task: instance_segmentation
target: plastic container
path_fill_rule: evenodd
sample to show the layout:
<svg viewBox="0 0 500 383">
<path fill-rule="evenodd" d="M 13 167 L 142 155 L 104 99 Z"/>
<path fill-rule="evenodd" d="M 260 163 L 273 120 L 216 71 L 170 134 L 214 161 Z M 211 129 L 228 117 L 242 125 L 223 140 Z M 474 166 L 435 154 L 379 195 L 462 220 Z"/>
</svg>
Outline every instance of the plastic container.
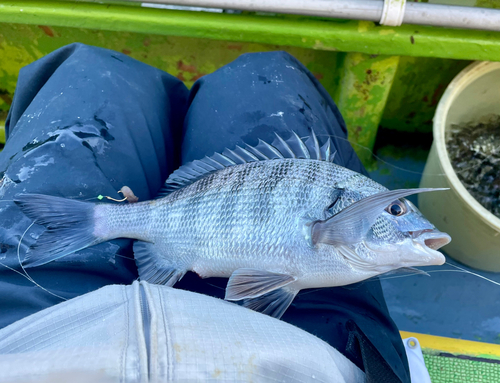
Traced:
<svg viewBox="0 0 500 383">
<path fill-rule="evenodd" d="M 469 266 L 483 270 L 500 272 L 500 219 L 485 208 L 468 192 L 455 173 L 447 153 L 445 137 L 452 124 L 457 124 L 477 121 L 483 116 L 491 114 L 500 114 L 500 62 L 475 62 L 464 69 L 448 86 L 439 103 L 433 121 L 433 135 L 434 139 L 420 185 L 422 187 L 448 187 L 449 191 L 419 194 L 419 207 L 424 214 L 438 229 L 448 233 L 452 238 L 451 243 L 443 248 L 448 255 Z"/>
</svg>

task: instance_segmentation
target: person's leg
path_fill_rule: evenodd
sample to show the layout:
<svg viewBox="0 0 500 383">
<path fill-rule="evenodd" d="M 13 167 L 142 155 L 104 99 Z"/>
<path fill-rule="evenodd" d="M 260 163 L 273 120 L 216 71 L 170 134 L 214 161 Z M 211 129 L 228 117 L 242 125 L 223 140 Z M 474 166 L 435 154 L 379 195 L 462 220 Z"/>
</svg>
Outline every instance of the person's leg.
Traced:
<svg viewBox="0 0 500 383">
<path fill-rule="evenodd" d="M 275 132 L 287 139 L 292 129 L 301 137 L 309 136 L 312 128 L 320 140 L 326 141 L 329 136 L 338 151 L 333 162 L 367 175 L 367 173 L 347 140 L 347 130 L 340 112 L 326 91 L 308 70 L 292 56 L 284 52 L 244 54 L 236 60 L 213 73 L 199 79 L 190 91 L 189 108 L 185 117 L 182 151 L 182 164 L 196 159 L 243 144 L 256 145 L 259 138 L 270 143 L 275 139 Z"/>
<path fill-rule="evenodd" d="M 7 126 L 9 140 L 0 158 L 0 170 L 4 176 L 0 188 L 0 249 L 1 264 L 19 269 L 17 254 L 18 241 L 30 223 L 11 202 L 13 195 L 22 192 L 34 192 L 94 200 L 98 194 L 112 195 L 124 185 L 130 186 L 142 200 L 153 197 L 168 173 L 176 168 L 176 135 L 183 116 L 186 90 L 180 82 L 160 71 L 113 52 L 74 44 L 54 53 L 23 70 Z M 336 162 L 357 171 L 365 172 L 350 146 L 345 140 L 346 130 L 339 112 L 325 91 L 300 63 L 284 52 L 244 56 L 213 74 L 199 80 L 191 92 L 191 105 L 186 119 L 182 147 L 182 163 L 243 143 L 256 144 L 258 137 L 272 142 L 274 131 L 285 135 L 291 128 L 302 136 L 308 135 L 311 127 L 322 140 L 330 135 L 338 151 Z M 320 336 L 367 370 L 382 365 L 376 357 L 372 364 L 365 352 L 375 345 L 389 365 L 378 377 L 395 372 L 405 382 L 408 368 L 397 329 L 389 317 L 379 284 L 375 282 L 359 286 L 355 290 L 328 289 L 300 294 L 283 318 Z M 132 257 L 127 240 L 102 244 L 29 271 L 36 281 L 56 293 L 69 298 L 111 283 L 129 283 L 137 276 L 134 263 L 119 256 Z M 6 268 L 0 275 L 0 327 L 60 301 Z M 223 289 L 212 280 L 206 282 L 190 275 L 176 286 L 221 296 Z M 27 232 L 20 250 L 21 259 L 43 228 L 35 226 Z"/>
<path fill-rule="evenodd" d="M 167 177 L 179 164 L 180 133 L 188 94 L 187 88 L 178 80 L 162 71 L 113 51 L 78 44 L 74 44 L 60 49 L 22 69 L 6 125 L 7 142 L 0 156 L 0 320 L 0 328 L 28 315 L 61 301 L 5 266 L 21 271 L 18 258 L 23 260 L 27 249 L 45 228 L 35 225 L 27 231 L 20 246 L 20 239 L 31 222 L 11 200 L 18 193 L 39 193 L 97 202 L 99 194 L 121 198 L 117 192 L 126 184 L 142 201 L 153 198 Z M 48 290 L 65 298 L 71 298 L 109 284 L 130 283 L 138 277 L 129 240 L 116 240 L 92 247 L 39 267 L 26 269 L 33 279 Z"/>
<path fill-rule="evenodd" d="M 243 144 L 256 145 L 259 139 L 272 143 L 276 132 L 286 139 L 292 130 L 302 137 L 309 136 L 312 129 L 324 143 L 329 136 L 338 152 L 334 162 L 363 174 L 367 174 L 347 139 L 347 132 L 342 116 L 326 91 L 304 66 L 289 54 L 281 52 L 246 54 L 217 71 L 198 80 L 190 92 L 190 104 L 184 124 L 182 151 L 182 162 L 184 163 Z M 374 280 L 344 288 L 332 288 L 300 292 L 282 319 L 315 334 L 329 343 L 367 371 L 367 377 L 386 382 L 398 381 L 409 382 L 408 365 L 403 345 L 397 327 L 390 318 L 379 281 Z M 189 273 L 176 287 L 223 297 L 226 280 L 210 279 L 205 281 Z"/>
</svg>

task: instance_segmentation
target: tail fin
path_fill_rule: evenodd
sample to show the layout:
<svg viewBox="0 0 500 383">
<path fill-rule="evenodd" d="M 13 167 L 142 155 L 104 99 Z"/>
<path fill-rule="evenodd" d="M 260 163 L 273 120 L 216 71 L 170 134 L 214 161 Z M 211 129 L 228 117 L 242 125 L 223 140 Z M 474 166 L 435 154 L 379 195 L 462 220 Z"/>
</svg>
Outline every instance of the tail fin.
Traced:
<svg viewBox="0 0 500 383">
<path fill-rule="evenodd" d="M 28 268 L 42 265 L 103 241 L 94 235 L 94 212 L 95 204 L 69 199 L 37 194 L 22 194 L 16 196 L 14 201 L 28 217 L 32 219 L 38 224 L 45 226 L 47 230 L 41 234 L 37 241 L 28 251 L 23 265 Z"/>
</svg>

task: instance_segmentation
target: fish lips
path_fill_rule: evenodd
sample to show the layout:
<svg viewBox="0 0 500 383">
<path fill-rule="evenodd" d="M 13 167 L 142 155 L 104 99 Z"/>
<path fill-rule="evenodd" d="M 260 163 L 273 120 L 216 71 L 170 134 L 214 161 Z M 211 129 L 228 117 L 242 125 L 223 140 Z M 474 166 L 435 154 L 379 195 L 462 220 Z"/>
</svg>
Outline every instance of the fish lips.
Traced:
<svg viewBox="0 0 500 383">
<path fill-rule="evenodd" d="M 447 234 L 435 229 L 431 230 L 427 229 L 411 232 L 409 232 L 411 238 L 414 245 L 428 255 L 427 260 L 424 265 L 440 265 L 444 264 L 445 260 L 445 256 L 436 250 L 446 245 L 451 242 L 451 237 Z"/>
</svg>

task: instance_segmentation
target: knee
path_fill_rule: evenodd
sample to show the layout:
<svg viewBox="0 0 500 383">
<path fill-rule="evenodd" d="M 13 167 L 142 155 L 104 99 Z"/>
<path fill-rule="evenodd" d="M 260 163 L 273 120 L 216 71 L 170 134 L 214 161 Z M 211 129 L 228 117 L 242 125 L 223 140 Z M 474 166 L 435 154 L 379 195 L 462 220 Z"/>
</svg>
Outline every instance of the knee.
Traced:
<svg viewBox="0 0 500 383">
<path fill-rule="evenodd" d="M 270 52 L 265 52 L 247 53 L 243 54 L 237 59 L 233 63 L 238 65 L 245 66 L 251 65 L 253 66 L 272 67 L 274 68 L 290 66 L 302 68 L 302 64 L 293 56 L 287 52 L 283 51 L 268 51 Z"/>
</svg>

